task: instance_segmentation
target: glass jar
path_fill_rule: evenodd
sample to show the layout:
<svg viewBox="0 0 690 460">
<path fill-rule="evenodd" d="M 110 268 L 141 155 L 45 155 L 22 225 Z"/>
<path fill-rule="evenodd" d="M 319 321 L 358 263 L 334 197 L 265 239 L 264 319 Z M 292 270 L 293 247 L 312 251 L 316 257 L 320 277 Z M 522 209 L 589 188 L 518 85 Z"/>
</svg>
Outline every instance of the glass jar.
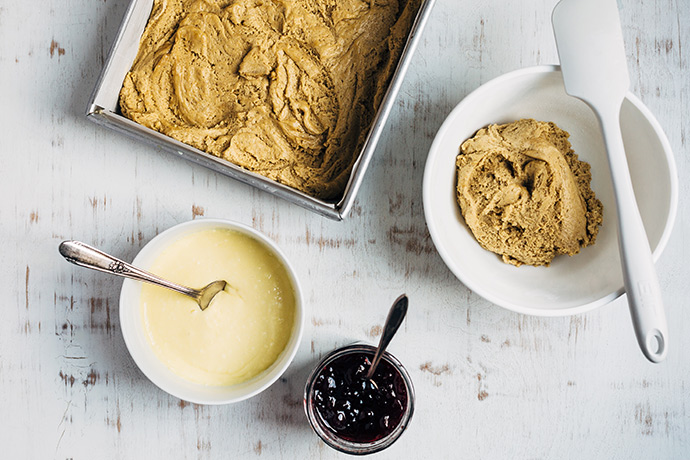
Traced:
<svg viewBox="0 0 690 460">
<path fill-rule="evenodd" d="M 320 375 L 332 367 L 337 367 L 338 363 L 345 365 L 357 359 L 357 355 L 363 355 L 367 357 L 369 362 L 373 359 L 376 347 L 364 344 L 353 344 L 333 351 L 323 358 L 311 373 L 306 383 L 304 395 L 304 408 L 308 419 L 314 431 L 326 444 L 335 449 L 349 454 L 360 455 L 374 453 L 385 449 L 398 439 L 408 425 L 414 410 L 415 395 L 411 379 L 407 371 L 397 359 L 385 351 L 376 373 L 387 363 L 400 378 L 395 380 L 403 382 L 407 397 L 403 406 L 401 418 L 395 427 L 381 430 L 385 433 L 382 437 L 369 441 L 355 441 L 351 439 L 347 439 L 328 424 L 317 407 L 315 396 L 316 385 Z"/>
</svg>

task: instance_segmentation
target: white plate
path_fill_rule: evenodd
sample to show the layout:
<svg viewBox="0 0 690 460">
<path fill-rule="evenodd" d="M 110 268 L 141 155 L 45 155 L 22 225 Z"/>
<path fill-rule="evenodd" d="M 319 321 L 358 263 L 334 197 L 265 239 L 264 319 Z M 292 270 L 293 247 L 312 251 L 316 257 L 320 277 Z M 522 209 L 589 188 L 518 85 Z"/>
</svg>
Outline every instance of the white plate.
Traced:
<svg viewBox="0 0 690 460">
<path fill-rule="evenodd" d="M 542 316 L 558 316 L 585 312 L 612 301 L 624 292 L 617 240 L 617 219 L 606 154 L 599 125 L 592 111 L 582 102 L 565 94 L 559 66 L 539 66 L 511 72 L 486 83 L 465 98 L 449 115 L 438 132 L 430 150 L 425 169 L 423 189 L 424 210 L 430 234 L 442 258 L 454 274 L 470 289 L 495 304 L 517 312 Z M 480 247 L 466 226 L 455 197 L 456 173 L 455 162 L 461 143 L 489 124 L 511 122 L 523 118 L 532 118 L 543 121 L 552 121 L 571 134 L 570 141 L 576 154 L 592 166 L 592 188 L 604 206 L 604 220 L 595 245 L 585 248 L 576 256 L 558 256 L 549 267 L 514 266 L 503 263 L 498 256 Z M 678 190 L 676 167 L 668 140 L 653 115 L 636 97 L 629 93 L 621 109 L 621 126 L 632 179 L 640 211 L 656 261 L 666 245 L 675 219 Z"/>
</svg>

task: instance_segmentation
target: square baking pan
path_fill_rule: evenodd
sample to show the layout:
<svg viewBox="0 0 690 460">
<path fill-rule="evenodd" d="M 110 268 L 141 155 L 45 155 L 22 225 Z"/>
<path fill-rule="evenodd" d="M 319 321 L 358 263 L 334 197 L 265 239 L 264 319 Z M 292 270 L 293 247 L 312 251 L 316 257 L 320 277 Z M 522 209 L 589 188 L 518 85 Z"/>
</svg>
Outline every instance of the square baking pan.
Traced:
<svg viewBox="0 0 690 460">
<path fill-rule="evenodd" d="M 164 150 L 287 200 L 331 219 L 341 220 L 349 213 L 396 97 L 435 0 L 423 0 L 409 34 L 395 71 L 352 169 L 343 197 L 337 202 L 324 201 L 256 173 L 247 170 L 228 161 L 195 148 L 135 122 L 122 115 L 119 108 L 119 94 L 126 75 L 130 70 L 139 49 L 139 43 L 153 7 L 153 0 L 132 0 L 128 8 L 89 102 L 86 115 L 90 120 L 130 136 L 160 147 Z"/>
</svg>

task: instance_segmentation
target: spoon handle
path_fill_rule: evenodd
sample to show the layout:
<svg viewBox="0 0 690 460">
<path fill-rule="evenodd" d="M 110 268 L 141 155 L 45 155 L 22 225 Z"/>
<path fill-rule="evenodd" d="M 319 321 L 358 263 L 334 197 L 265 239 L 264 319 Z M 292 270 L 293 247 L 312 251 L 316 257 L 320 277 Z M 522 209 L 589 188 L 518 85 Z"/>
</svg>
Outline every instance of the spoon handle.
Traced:
<svg viewBox="0 0 690 460">
<path fill-rule="evenodd" d="M 668 348 L 668 332 L 661 291 L 649 243 L 637 205 L 626 159 L 621 133 L 618 113 L 604 110 L 598 112 L 607 150 L 618 217 L 618 237 L 625 288 L 634 328 L 638 343 L 643 353 L 651 362 L 658 363 L 665 359 Z"/>
<path fill-rule="evenodd" d="M 59 247 L 60 254 L 68 261 L 76 265 L 118 276 L 146 282 L 173 290 L 185 295 L 195 298 L 199 298 L 200 292 L 197 290 L 173 283 L 143 270 L 137 268 L 127 263 L 82 242 L 69 240 L 62 242 Z"/>
<path fill-rule="evenodd" d="M 390 310 L 385 323 L 380 342 L 366 377 L 368 379 L 372 379 L 374 373 L 385 350 L 402 323 L 406 315 L 408 306 L 408 300 L 407 295 L 403 294 L 397 298 Z"/>
</svg>

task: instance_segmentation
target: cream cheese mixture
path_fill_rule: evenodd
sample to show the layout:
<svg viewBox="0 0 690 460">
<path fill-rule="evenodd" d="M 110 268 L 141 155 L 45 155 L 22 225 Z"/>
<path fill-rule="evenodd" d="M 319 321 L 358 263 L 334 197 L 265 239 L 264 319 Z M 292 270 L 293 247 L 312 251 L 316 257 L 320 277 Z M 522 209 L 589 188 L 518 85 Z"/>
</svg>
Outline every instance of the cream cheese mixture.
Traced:
<svg viewBox="0 0 690 460">
<path fill-rule="evenodd" d="M 226 280 L 231 286 L 217 295 L 206 310 L 202 311 L 193 299 L 163 288 L 146 284 L 142 286 L 141 313 L 147 337 L 157 357 L 175 373 L 189 381 L 210 385 L 230 385 L 246 381 L 258 375 L 274 363 L 286 346 L 293 330 L 295 313 L 295 295 L 289 276 L 281 262 L 260 242 L 239 232 L 223 229 L 213 229 L 190 234 L 176 241 L 164 250 L 149 268 L 151 272 L 178 283 L 198 288 L 218 279 Z"/>
</svg>

